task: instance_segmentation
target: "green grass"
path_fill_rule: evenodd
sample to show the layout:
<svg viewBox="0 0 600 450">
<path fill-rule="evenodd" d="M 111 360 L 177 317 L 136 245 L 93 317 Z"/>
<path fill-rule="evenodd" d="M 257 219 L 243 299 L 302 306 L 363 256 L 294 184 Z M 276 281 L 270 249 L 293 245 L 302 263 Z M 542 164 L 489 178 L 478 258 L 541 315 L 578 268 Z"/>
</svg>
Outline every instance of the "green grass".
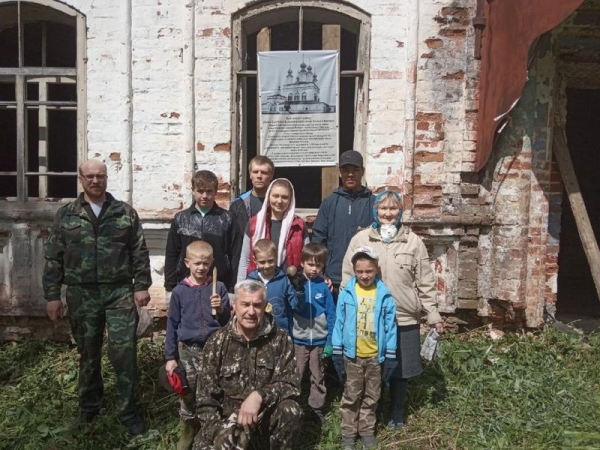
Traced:
<svg viewBox="0 0 600 450">
<path fill-rule="evenodd" d="M 537 334 L 514 334 L 494 343 L 477 332 L 444 338 L 442 358 L 438 364 L 427 365 L 425 374 L 409 383 L 408 423 L 402 431 L 392 432 L 379 428 L 380 448 L 398 449 L 600 449 L 600 337 L 593 334 L 585 344 L 576 336 L 567 336 L 552 330 Z M 52 450 L 57 449 L 173 449 L 178 435 L 177 401 L 157 384 L 156 373 L 162 361 L 162 345 L 145 338 L 139 344 L 141 398 L 151 430 L 141 438 L 131 439 L 113 415 L 116 394 L 111 366 L 105 358 L 105 408 L 88 433 L 76 432 L 68 427 L 77 410 L 77 355 L 74 349 L 65 345 L 29 340 L 0 344 L 0 449 Z M 332 392 L 330 409 L 325 428 L 319 429 L 306 419 L 295 449 L 338 449 L 340 421 L 337 411 L 339 392 Z"/>
</svg>

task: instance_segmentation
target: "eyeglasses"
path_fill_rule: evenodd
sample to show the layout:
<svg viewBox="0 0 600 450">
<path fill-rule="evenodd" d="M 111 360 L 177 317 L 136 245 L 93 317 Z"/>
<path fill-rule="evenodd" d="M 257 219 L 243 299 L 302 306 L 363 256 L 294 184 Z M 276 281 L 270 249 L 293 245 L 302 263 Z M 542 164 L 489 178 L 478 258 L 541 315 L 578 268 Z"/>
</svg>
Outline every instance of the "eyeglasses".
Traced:
<svg viewBox="0 0 600 450">
<path fill-rule="evenodd" d="M 88 182 L 92 182 L 95 178 L 96 179 L 99 181 L 103 181 L 107 179 L 107 175 L 103 174 L 99 174 L 101 175 L 79 175 L 83 178 Z"/>
</svg>

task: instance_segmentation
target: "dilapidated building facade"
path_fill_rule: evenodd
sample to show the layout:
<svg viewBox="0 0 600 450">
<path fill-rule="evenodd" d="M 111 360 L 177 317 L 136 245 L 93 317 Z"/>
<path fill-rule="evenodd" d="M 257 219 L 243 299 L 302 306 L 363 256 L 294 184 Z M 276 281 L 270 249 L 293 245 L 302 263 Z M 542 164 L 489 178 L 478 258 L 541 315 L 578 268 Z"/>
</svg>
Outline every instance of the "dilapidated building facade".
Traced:
<svg viewBox="0 0 600 450">
<path fill-rule="evenodd" d="M 441 310 L 446 313 L 472 312 L 472 317 L 519 326 L 541 326 L 545 308 L 557 306 L 559 311 L 598 314 L 600 308 L 574 216 L 563 192 L 563 174 L 554 158 L 555 134 L 566 135 L 577 178 L 594 229 L 598 232 L 598 185 L 593 178 L 598 166 L 594 124 L 600 108 L 600 1 L 438 0 L 376 1 L 288 0 L 284 1 L 176 0 L 0 0 L 0 307 L 1 330 L 31 330 L 46 313 L 41 287 L 43 247 L 55 210 L 78 192 L 76 166 L 89 157 L 108 163 L 110 193 L 133 204 L 142 217 L 151 253 L 153 281 L 151 310 L 164 314 L 163 265 L 166 233 L 171 217 L 190 203 L 190 177 L 197 168 L 213 170 L 221 180 L 217 201 L 224 207 L 248 185 L 245 166 L 257 149 L 257 51 L 340 49 L 341 61 L 340 104 L 340 152 L 354 147 L 365 155 L 367 185 L 377 191 L 387 186 L 405 193 L 405 222 L 426 239 L 434 266 Z M 337 185 L 337 172 L 331 168 L 278 168 L 275 175 L 294 182 L 300 214 L 313 219 L 321 199 Z"/>
</svg>

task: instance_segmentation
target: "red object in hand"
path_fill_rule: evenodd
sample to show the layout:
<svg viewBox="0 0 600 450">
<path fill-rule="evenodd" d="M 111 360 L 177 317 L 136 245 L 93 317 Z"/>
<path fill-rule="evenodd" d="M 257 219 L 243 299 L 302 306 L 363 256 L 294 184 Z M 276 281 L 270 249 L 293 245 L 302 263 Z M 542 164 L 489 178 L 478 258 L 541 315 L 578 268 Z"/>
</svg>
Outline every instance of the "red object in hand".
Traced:
<svg viewBox="0 0 600 450">
<path fill-rule="evenodd" d="M 168 379 L 169 382 L 175 392 L 176 393 L 182 396 L 186 394 L 185 390 L 183 387 L 180 377 L 175 372 L 171 373 L 173 374 L 167 375 Z"/>
<path fill-rule="evenodd" d="M 189 390 L 189 385 L 186 376 L 185 372 L 182 368 L 178 366 L 173 371 L 171 375 L 168 375 L 168 379 L 175 392 L 181 396 L 185 396 Z"/>
</svg>

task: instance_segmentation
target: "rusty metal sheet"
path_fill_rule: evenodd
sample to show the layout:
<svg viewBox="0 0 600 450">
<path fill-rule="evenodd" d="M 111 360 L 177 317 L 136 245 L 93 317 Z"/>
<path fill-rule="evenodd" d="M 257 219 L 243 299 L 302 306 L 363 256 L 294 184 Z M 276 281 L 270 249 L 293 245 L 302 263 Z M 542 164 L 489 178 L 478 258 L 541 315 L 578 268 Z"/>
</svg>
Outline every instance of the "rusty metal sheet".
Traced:
<svg viewBox="0 0 600 450">
<path fill-rule="evenodd" d="M 558 25 L 582 4 L 584 0 L 484 0 L 484 8 L 486 23 L 483 34 L 479 97 L 477 150 L 475 169 L 480 170 L 486 163 L 491 153 L 496 134 L 504 119 L 518 101 L 526 80 L 529 49 L 536 38 Z"/>
</svg>

